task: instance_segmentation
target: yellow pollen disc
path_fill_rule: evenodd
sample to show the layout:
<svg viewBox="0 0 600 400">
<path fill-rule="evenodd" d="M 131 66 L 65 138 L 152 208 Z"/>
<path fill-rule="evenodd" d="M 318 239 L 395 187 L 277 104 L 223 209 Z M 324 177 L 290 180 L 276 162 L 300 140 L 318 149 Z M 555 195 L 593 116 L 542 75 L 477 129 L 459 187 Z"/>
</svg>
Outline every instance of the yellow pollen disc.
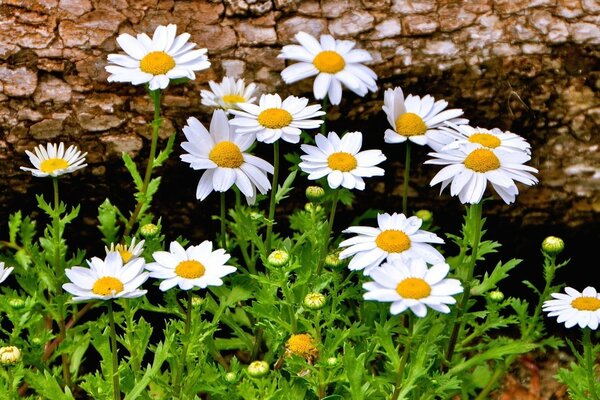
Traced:
<svg viewBox="0 0 600 400">
<path fill-rule="evenodd" d="M 321 52 L 315 56 L 313 60 L 313 64 L 320 72 L 334 74 L 344 69 L 345 65 L 345 60 L 341 55 L 334 51 L 327 50 Z"/>
<path fill-rule="evenodd" d="M 570 304 L 576 309 L 582 311 L 595 311 L 600 309 L 600 299 L 593 297 L 580 297 L 573 300 Z"/>
<path fill-rule="evenodd" d="M 118 279 L 114 277 L 106 276 L 98 279 L 93 285 L 92 292 L 98 295 L 105 296 L 119 293 L 124 290 L 123 283 Z"/>
<path fill-rule="evenodd" d="M 473 143 L 481 144 L 485 147 L 491 148 L 495 148 L 501 145 L 501 142 L 499 138 L 491 134 L 485 133 L 475 133 L 469 137 L 469 141 Z"/>
<path fill-rule="evenodd" d="M 399 135 L 406 136 L 412 136 L 423 135 L 427 130 L 427 126 L 424 122 L 422 118 L 418 115 L 414 113 L 405 113 L 396 118 L 396 131 Z"/>
<path fill-rule="evenodd" d="M 431 292 L 431 287 L 427 282 L 420 278 L 407 278 L 402 281 L 397 285 L 396 290 L 398 294 L 404 298 L 411 299 L 421 299 L 429 296 Z"/>
<path fill-rule="evenodd" d="M 140 69 L 144 72 L 149 73 L 153 75 L 161 75 L 165 74 L 169 71 L 174 68 L 176 64 L 174 60 L 171 56 L 164 52 L 160 51 L 149 52 L 146 56 L 144 56 L 140 62 Z"/>
<path fill-rule="evenodd" d="M 43 172 L 48 173 L 52 173 L 58 170 L 66 169 L 67 168 L 69 164 L 68 163 L 65 159 L 59 158 L 50 158 L 41 162 L 40 169 Z"/>
<path fill-rule="evenodd" d="M 244 102 L 246 101 L 244 97 L 243 97 L 239 95 L 231 94 L 229 95 L 224 95 L 222 98 L 223 101 L 227 103 L 233 103 Z"/>
<path fill-rule="evenodd" d="M 291 114 L 287 111 L 283 109 L 277 108 L 271 108 L 263 111 L 259 114 L 257 119 L 260 124 L 264 127 L 272 129 L 279 129 L 287 126 L 291 123 L 293 119 Z"/>
<path fill-rule="evenodd" d="M 195 260 L 188 260 L 180 262 L 175 269 L 175 273 L 181 277 L 189 279 L 194 279 L 202 277 L 205 273 L 205 268 L 203 264 Z"/>
<path fill-rule="evenodd" d="M 490 150 L 486 149 L 477 149 L 473 151 L 465 158 L 464 163 L 465 166 L 470 169 L 477 172 L 483 173 L 494 170 L 500 168 L 500 161 L 496 155 Z"/>
<path fill-rule="evenodd" d="M 334 170 L 338 170 L 344 172 L 349 172 L 357 167 L 357 160 L 352 154 L 344 152 L 337 152 L 330 155 L 327 160 L 329 167 Z"/>
<path fill-rule="evenodd" d="M 409 237 L 402 231 L 398 230 L 383 230 L 377 237 L 375 241 L 377 246 L 381 249 L 389 253 L 400 253 L 407 250 L 411 247 L 411 241 Z"/>
<path fill-rule="evenodd" d="M 288 340 L 286 344 L 287 349 L 292 353 L 297 355 L 306 357 L 307 356 L 314 355 L 318 352 L 314 344 L 313 339 L 309 334 L 293 334 Z"/>
<path fill-rule="evenodd" d="M 238 146 L 234 143 L 230 141 L 223 141 L 216 144 L 210 152 L 209 155 L 209 159 L 215 163 L 220 167 L 225 168 L 239 168 L 244 162 L 243 156 Z"/>
</svg>

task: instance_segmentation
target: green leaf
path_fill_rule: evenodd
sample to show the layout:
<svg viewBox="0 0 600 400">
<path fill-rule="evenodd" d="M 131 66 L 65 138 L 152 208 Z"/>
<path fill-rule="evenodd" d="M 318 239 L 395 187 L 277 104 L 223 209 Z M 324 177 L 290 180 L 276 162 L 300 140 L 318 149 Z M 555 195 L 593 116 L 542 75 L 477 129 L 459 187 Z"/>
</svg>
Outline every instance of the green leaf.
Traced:
<svg viewBox="0 0 600 400">
<path fill-rule="evenodd" d="M 176 135 L 174 132 L 169 138 L 165 147 L 163 150 L 161 150 L 154 160 L 152 167 L 154 168 L 162 166 L 164 162 L 168 159 L 173 150 L 174 140 L 175 142 Z"/>
<path fill-rule="evenodd" d="M 22 222 L 22 218 L 21 213 L 22 212 L 18 211 L 17 212 L 9 216 L 9 223 L 8 221 L 9 229 L 9 239 L 10 243 L 15 244 L 16 244 L 17 233 L 18 233 L 20 227 Z"/>
<path fill-rule="evenodd" d="M 108 198 L 98 207 L 98 219 L 99 223 L 98 228 L 103 235 L 103 239 L 104 243 L 108 246 L 112 243 L 116 243 L 118 241 L 117 236 L 118 238 L 119 227 L 117 224 L 117 210 L 116 206 L 112 205 Z"/>
<path fill-rule="evenodd" d="M 275 198 L 275 202 L 278 204 L 283 199 L 288 197 L 287 194 L 293 189 L 292 186 L 291 186 L 296 176 L 297 172 L 297 170 L 293 170 L 284 181 L 283 185 L 279 185 Z"/>
<path fill-rule="evenodd" d="M 143 187 L 143 181 L 137 169 L 136 165 L 131 158 L 129 154 L 123 152 L 122 159 L 134 182 L 137 191 L 141 192 Z"/>
</svg>

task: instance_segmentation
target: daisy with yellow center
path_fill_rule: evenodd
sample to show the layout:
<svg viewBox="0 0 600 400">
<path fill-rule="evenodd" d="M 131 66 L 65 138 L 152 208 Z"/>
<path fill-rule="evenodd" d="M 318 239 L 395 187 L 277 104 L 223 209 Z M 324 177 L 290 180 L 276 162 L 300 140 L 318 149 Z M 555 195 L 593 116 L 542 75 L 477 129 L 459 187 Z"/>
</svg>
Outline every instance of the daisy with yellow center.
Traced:
<svg viewBox="0 0 600 400">
<path fill-rule="evenodd" d="M 105 246 L 105 250 L 107 254 L 110 252 L 118 252 L 121 256 L 124 264 L 138 257 L 142 254 L 145 240 L 143 240 L 136 244 L 136 238 L 134 237 L 131 241 L 129 246 L 122 244 L 117 244 L 111 243 L 110 248 Z"/>
<path fill-rule="evenodd" d="M 286 343 L 286 356 L 290 356 L 295 355 L 311 360 L 318 356 L 318 350 L 315 344 L 314 340 L 311 335 L 304 333 L 299 334 L 294 334 L 290 337 Z"/>
<path fill-rule="evenodd" d="M 170 243 L 169 252 L 159 251 L 153 253 L 154 262 L 146 265 L 147 270 L 150 271 L 150 277 L 162 280 L 159 286 L 159 290 L 166 291 L 176 286 L 183 290 L 189 290 L 196 287 L 204 289 L 208 286 L 220 286 L 224 283 L 221 278 L 236 271 L 235 267 L 225 264 L 231 258 L 224 249 L 217 249 L 213 251 L 213 243 L 207 240 L 196 246 L 189 246 L 186 250 L 176 241 Z"/>
<path fill-rule="evenodd" d="M 570 328 L 577 325 L 581 328 L 589 328 L 593 330 L 597 330 L 600 319 L 600 295 L 595 288 L 588 286 L 581 293 L 570 287 L 565 288 L 565 293 L 554 293 L 550 295 L 555 299 L 543 302 L 543 311 L 548 312 L 548 317 L 557 317 L 557 323 L 565 323 L 566 328 Z"/>
<path fill-rule="evenodd" d="M 535 185 L 538 181 L 532 173 L 538 173 L 537 169 L 523 164 L 532 158 L 526 153 L 519 151 L 508 151 L 504 149 L 483 147 L 477 143 L 467 143 L 456 148 L 449 148 L 437 153 L 429 153 L 434 159 L 427 160 L 424 164 L 446 165 L 434 177 L 430 183 L 431 187 L 441 182 L 441 191 L 450 184 L 450 195 L 458 196 L 461 203 L 475 204 L 480 202 L 486 189 L 488 182 L 506 204 L 513 203 L 519 192 L 515 181 L 528 185 Z"/>
<path fill-rule="evenodd" d="M 363 296 L 365 300 L 376 300 L 382 302 L 391 302 L 390 312 L 394 315 L 400 314 L 409 308 L 417 317 L 426 317 L 428 307 L 442 313 L 449 313 L 450 309 L 447 304 L 455 304 L 456 300 L 452 295 L 463 293 L 463 288 L 459 280 L 446 278 L 449 271 L 449 265 L 443 262 L 436 264 L 429 268 L 423 259 L 415 258 L 404 262 L 400 260 L 385 263 L 371 273 L 372 282 L 363 283 L 363 288 L 368 291 Z"/>
<path fill-rule="evenodd" d="M 13 271 L 14 267 L 11 267 L 5 268 L 5 264 L 4 262 L 0 262 L 0 283 L 1 283 L 6 280 L 11 273 Z"/>
<path fill-rule="evenodd" d="M 46 176 L 56 177 L 65 174 L 71 173 L 88 165 L 84 163 L 86 154 L 78 150 L 76 146 L 72 145 L 65 150 L 65 146 L 62 142 L 58 144 L 48 143 L 46 146 L 40 145 L 34 148 L 34 152 L 25 150 L 34 168 L 24 167 L 20 167 L 22 170 L 31 172 L 35 177 L 48 177 Z"/>
<path fill-rule="evenodd" d="M 229 110 L 236 117 L 230 121 L 231 125 L 236 127 L 235 133 L 256 135 L 256 139 L 260 142 L 273 143 L 281 138 L 285 141 L 291 143 L 299 143 L 301 130 L 318 128 L 323 122 L 319 117 L 325 114 L 321 109 L 321 105 L 308 105 L 308 99 L 303 97 L 288 96 L 284 101 L 278 94 L 263 94 L 260 98 L 258 105 L 243 103 L 238 104 L 239 110 Z"/>
<path fill-rule="evenodd" d="M 380 150 L 372 150 L 360 151 L 362 144 L 362 132 L 348 132 L 341 138 L 334 132 L 330 132 L 327 137 L 321 134 L 315 136 L 316 146 L 304 144 L 300 147 L 306 154 L 301 156 L 302 162 L 298 165 L 302 171 L 309 174 L 307 179 L 316 180 L 327 176 L 328 185 L 334 190 L 340 186 L 350 189 L 364 190 L 365 186 L 364 177 L 384 176 L 384 169 L 374 166 L 387 159 Z"/>
<path fill-rule="evenodd" d="M 523 152 L 527 154 L 531 154 L 531 146 L 523 137 L 508 131 L 504 132 L 498 128 L 494 128 L 490 130 L 479 127 L 473 127 L 469 125 L 457 125 L 451 122 L 446 122 L 448 126 L 440 127 L 440 130 L 445 133 L 447 138 L 453 138 L 453 141 L 446 145 L 442 150 L 456 148 L 467 143 L 479 144 L 482 147 L 493 149 L 501 149 L 509 151 Z"/>
<path fill-rule="evenodd" d="M 403 214 L 392 213 L 377 214 L 378 227 L 354 226 L 342 231 L 346 233 L 353 233 L 357 235 L 340 243 L 339 248 L 345 248 L 339 255 L 340 259 L 352 258 L 348 266 L 349 270 L 364 270 L 364 275 L 370 275 L 385 259 L 389 262 L 399 260 L 405 262 L 411 258 L 420 258 L 430 264 L 437 264 L 444 261 L 442 254 L 429 243 L 444 244 L 444 240 L 433 233 L 420 229 L 423 221 L 414 215 L 408 218 Z"/>
<path fill-rule="evenodd" d="M 198 184 L 196 194 L 197 199 L 204 200 L 212 191 L 225 192 L 235 184 L 246 197 L 249 203 L 253 203 L 256 196 L 256 190 L 264 194 L 272 187 L 266 173 L 273 174 L 274 170 L 272 165 L 265 161 L 246 152 L 254 142 L 253 135 L 236 135 L 223 110 L 214 110 L 210 126 L 210 133 L 195 117 L 190 117 L 183 131 L 187 140 L 180 145 L 187 153 L 180 156 L 181 160 L 190 164 L 190 167 L 196 170 L 205 170 Z"/>
<path fill-rule="evenodd" d="M 469 123 L 467 119 L 457 118 L 464 113 L 461 109 L 446 109 L 448 103 L 444 100 L 435 101 L 431 95 L 425 95 L 423 98 L 410 94 L 405 98 L 401 87 L 385 90 L 383 110 L 392 129 L 385 130 L 384 139 L 386 143 L 402 143 L 408 140 L 419 145 L 428 145 L 436 151 L 453 140 L 453 137 L 448 135 L 439 129 L 447 123 L 452 122 L 458 125 Z"/>
<path fill-rule="evenodd" d="M 76 266 L 64 271 L 70 282 L 62 285 L 64 290 L 74 295 L 73 301 L 100 300 L 105 300 L 117 298 L 131 298 L 143 296 L 148 291 L 138 289 L 148 278 L 149 274 L 143 271 L 145 263 L 144 258 L 136 258 L 124 264 L 121 255 L 117 252 L 109 252 L 104 260 L 95 257 L 88 261 L 90 268 Z"/>
<path fill-rule="evenodd" d="M 210 90 L 201 90 L 200 94 L 202 98 L 201 103 L 206 106 L 220 108 L 226 111 L 230 109 L 239 109 L 238 103 L 254 103 L 257 98 L 252 96 L 257 86 L 253 82 L 246 87 L 244 79 L 234 79 L 236 78 L 225 76 L 220 84 L 213 81 L 209 81 Z"/>
<path fill-rule="evenodd" d="M 167 26 L 157 26 L 151 39 L 146 33 L 137 34 L 137 38 L 125 33 L 117 37 L 117 42 L 126 54 L 109 54 L 107 60 L 111 63 L 104 68 L 111 74 L 108 78 L 108 82 L 130 82 L 135 85 L 147 83 L 150 90 L 165 89 L 171 80 L 180 78 L 195 79 L 195 72 L 209 68 L 210 64 L 206 55 L 207 49 L 194 49 L 196 44 L 188 42 L 191 34 L 187 33 L 176 35 L 178 27 L 172 23 Z"/>
<path fill-rule="evenodd" d="M 373 92 L 377 91 L 376 74 L 362 63 L 372 61 L 371 55 L 366 50 L 353 49 L 355 42 L 346 40 L 337 40 L 329 35 L 321 35 L 319 40 L 305 32 L 299 32 L 294 36 L 300 45 L 289 45 L 283 46 L 281 53 L 278 57 L 299 62 L 293 64 L 285 68 L 281 73 L 283 80 L 288 84 L 311 77 L 316 75 L 313 86 L 315 100 L 323 99 L 327 96 L 331 104 L 336 105 L 341 102 L 342 92 L 342 84 L 361 97 L 365 96 L 369 91 Z"/>
</svg>

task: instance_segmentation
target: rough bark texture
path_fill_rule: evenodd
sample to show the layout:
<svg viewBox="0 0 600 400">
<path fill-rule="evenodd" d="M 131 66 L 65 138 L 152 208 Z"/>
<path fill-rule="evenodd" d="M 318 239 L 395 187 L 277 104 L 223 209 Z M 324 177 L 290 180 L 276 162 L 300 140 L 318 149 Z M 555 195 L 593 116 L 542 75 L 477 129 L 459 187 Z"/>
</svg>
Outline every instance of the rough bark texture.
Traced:
<svg viewBox="0 0 600 400">
<path fill-rule="evenodd" d="M 130 186 L 119 158 L 126 151 L 142 166 L 148 153 L 152 106 L 142 87 L 107 83 L 106 54 L 119 52 L 115 39 L 120 33 L 152 32 L 158 24 L 177 23 L 179 33 L 186 31 L 199 46 L 207 48 L 212 67 L 184 86 L 171 86 L 164 92 L 162 141 L 175 131 L 181 143 L 181 129 L 189 115 L 207 121 L 212 110 L 200 105 L 199 89 L 227 74 L 258 83 L 261 92 L 311 96 L 311 79 L 286 87 L 279 75 L 286 61 L 276 58 L 282 45 L 294 42 L 293 35 L 301 29 L 316 35 L 327 31 L 338 38 L 350 38 L 373 55 L 371 66 L 379 76 L 380 90 L 362 99 L 346 91 L 341 106 L 331 108 L 331 127 L 338 131 L 359 128 L 368 136 L 366 146 L 383 148 L 388 155 L 386 178 L 370 184 L 385 201 L 397 206 L 401 195 L 403 148 L 382 143 L 386 122 L 381 110 L 384 88 L 402 86 L 405 92 L 447 99 L 452 107 L 463 108 L 473 125 L 503 128 L 523 135 L 533 144 L 532 164 L 539 169 L 540 184 L 523 190 L 514 206 L 495 202 L 485 209 L 491 214 L 499 214 L 518 227 L 539 226 L 570 229 L 588 227 L 586 232 L 596 232 L 600 201 L 599 72 L 600 4 L 595 0 L 325 0 L 321 1 L 271 0 L 173 1 L 137 0 L 0 0 L 0 203 L 0 222 L 21 206 L 35 211 L 33 193 L 50 193 L 50 184 L 18 169 L 28 163 L 23 151 L 48 140 L 75 143 L 88 154 L 89 167 L 64 180 L 63 193 L 67 200 L 83 199 L 83 221 L 93 224 L 97 207 L 107 196 L 126 209 L 131 209 Z M 178 163 L 179 145 L 166 167 L 157 204 L 171 228 L 189 230 L 191 222 L 217 205 L 198 204 L 193 195 L 199 175 Z M 429 207 L 441 214 L 437 192 L 427 184 L 437 170 L 420 166 L 427 152 L 417 148 L 413 158 L 416 179 L 411 182 L 411 207 Z M 443 207 L 455 221 L 462 210 L 457 199 L 448 199 Z M 359 208 L 371 207 L 373 194 L 364 192 Z"/>
</svg>

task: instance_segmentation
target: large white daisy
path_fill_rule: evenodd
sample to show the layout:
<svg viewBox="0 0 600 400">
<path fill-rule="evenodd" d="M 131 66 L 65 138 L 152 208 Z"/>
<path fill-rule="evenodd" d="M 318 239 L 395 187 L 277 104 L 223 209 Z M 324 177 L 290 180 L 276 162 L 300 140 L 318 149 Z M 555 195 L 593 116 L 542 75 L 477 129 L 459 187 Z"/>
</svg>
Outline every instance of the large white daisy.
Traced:
<svg viewBox="0 0 600 400">
<path fill-rule="evenodd" d="M 441 182 L 441 193 L 447 185 L 451 183 L 450 192 L 452 196 L 458 195 L 461 203 L 475 204 L 480 202 L 486 189 L 488 181 L 499 196 L 508 204 L 514 202 L 518 191 L 515 181 L 528 185 L 536 184 L 538 180 L 531 174 L 539 171 L 534 168 L 523 164 L 531 159 L 528 153 L 486 148 L 476 143 L 467 143 L 455 149 L 447 149 L 439 153 L 429 153 L 434 159 L 425 161 L 425 164 L 445 165 L 434 177 L 430 183 L 431 187 Z"/>
<path fill-rule="evenodd" d="M 278 57 L 299 62 L 286 67 L 281 73 L 283 79 L 287 84 L 317 75 L 313 85 L 314 97 L 318 100 L 328 97 L 331 104 L 336 105 L 341 102 L 342 92 L 342 84 L 361 97 L 365 96 L 369 91 L 373 92 L 377 90 L 376 80 L 377 76 L 374 71 L 362 64 L 372 60 L 371 56 L 366 50 L 354 49 L 355 42 L 346 40 L 336 40 L 330 35 L 321 35 L 320 41 L 306 32 L 299 32 L 294 36 L 301 45 L 284 45 Z"/>
<path fill-rule="evenodd" d="M 504 132 L 496 127 L 490 130 L 479 127 L 473 127 L 469 125 L 457 125 L 447 120 L 447 125 L 439 128 L 446 136 L 453 138 L 453 141 L 444 146 L 442 150 L 456 148 L 466 143 L 475 143 L 487 148 L 500 149 L 511 151 L 524 152 L 531 155 L 531 145 L 522 137 L 509 131 Z"/>
<path fill-rule="evenodd" d="M 363 288 L 368 291 L 362 296 L 367 300 L 376 300 L 382 302 L 392 302 L 390 311 L 394 316 L 409 309 L 418 317 L 425 317 L 427 313 L 427 307 L 442 313 L 449 313 L 450 309 L 447 304 L 455 304 L 456 300 L 451 296 L 463 292 L 463 288 L 459 280 L 446 278 L 449 271 L 449 265 L 445 263 L 435 264 L 429 269 L 424 260 L 416 258 L 405 262 L 399 260 L 385 263 L 372 272 L 370 276 L 375 281 L 363 283 Z"/>
<path fill-rule="evenodd" d="M 220 108 L 225 110 L 234 109 L 238 109 L 238 103 L 254 103 L 257 98 L 252 96 L 257 86 L 253 83 L 246 86 L 244 79 L 238 79 L 236 82 L 236 78 L 225 76 L 220 84 L 213 81 L 209 81 L 210 90 L 201 90 L 201 103 L 207 106 Z"/>
<path fill-rule="evenodd" d="M 136 238 L 134 237 L 131 241 L 130 245 L 128 246 L 124 244 L 117 244 L 111 243 L 109 247 L 105 246 L 105 250 L 107 254 L 110 252 L 115 252 L 115 251 L 119 253 L 124 263 L 126 263 L 138 257 L 142 254 L 145 241 L 146 240 L 142 240 L 136 244 Z"/>
<path fill-rule="evenodd" d="M 281 138 L 290 143 L 299 143 L 301 130 L 317 128 L 325 121 L 321 119 L 310 119 L 320 117 L 326 113 L 321 110 L 321 105 L 308 105 L 308 99 L 303 97 L 289 96 L 284 100 L 277 94 L 264 94 L 260 97 L 259 105 L 244 103 L 238 103 L 239 110 L 229 110 L 236 117 L 229 122 L 236 127 L 236 133 L 256 135 L 256 139 L 260 142 L 272 143 Z"/>
<path fill-rule="evenodd" d="M 159 290 L 166 291 L 177 285 L 183 290 L 187 290 L 197 287 L 204 289 L 208 286 L 219 286 L 223 284 L 222 277 L 236 271 L 235 267 L 225 264 L 231 258 L 224 249 L 217 249 L 213 251 L 212 242 L 207 240 L 196 246 L 189 246 L 186 250 L 176 241 L 170 243 L 170 252 L 160 251 L 153 253 L 153 257 L 156 262 L 147 264 L 146 268 L 150 271 L 150 277 L 163 280 L 159 286 Z"/>
<path fill-rule="evenodd" d="M 555 299 L 543 302 L 543 311 L 548 312 L 548 317 L 558 317 L 556 322 L 560 323 L 564 322 L 566 327 L 570 328 L 578 324 L 580 328 L 588 327 L 593 330 L 597 330 L 600 319 L 600 295 L 595 288 L 588 286 L 581 293 L 570 287 L 565 288 L 566 294 L 560 293 L 554 293 L 550 295 Z"/>
<path fill-rule="evenodd" d="M 300 147 L 306 154 L 301 156 L 302 162 L 298 164 L 301 170 L 309 174 L 308 179 L 316 180 L 326 176 L 329 185 L 333 190 L 341 186 L 350 189 L 364 190 L 365 186 L 364 177 L 380 176 L 384 175 L 384 169 L 374 166 L 387 159 L 380 150 L 372 150 L 360 151 L 362 144 L 362 132 L 347 132 L 341 139 L 335 132 L 329 132 L 328 137 L 318 134 L 315 138 L 317 146 L 304 144 Z"/>
<path fill-rule="evenodd" d="M 443 244 L 444 240 L 433 233 L 420 229 L 423 220 L 415 216 L 407 218 L 404 214 L 392 213 L 377 214 L 378 227 L 358 226 L 353 226 L 343 231 L 345 233 L 353 233 L 357 235 L 340 243 L 339 248 L 348 247 L 339 254 L 339 259 L 352 258 L 348 266 L 349 270 L 359 270 L 364 269 L 364 275 L 370 275 L 385 259 L 389 262 L 399 260 L 405 262 L 409 259 L 414 258 L 422 259 L 430 264 L 436 264 L 444 262 L 444 256 L 429 243 Z"/>
<path fill-rule="evenodd" d="M 193 50 L 195 43 L 188 43 L 190 33 L 183 33 L 176 36 L 177 27 L 174 23 L 167 26 L 159 26 L 155 29 L 152 39 L 145 33 L 138 34 L 136 38 L 128 34 L 121 34 L 116 40 L 126 54 L 108 54 L 108 60 L 111 64 L 104 67 L 111 74 L 108 78 L 108 82 L 130 82 L 134 85 L 148 83 L 150 90 L 163 89 L 167 87 L 171 79 L 185 78 L 195 79 L 195 72 L 209 68 L 210 64 L 206 55 L 207 48 Z"/>
<path fill-rule="evenodd" d="M 0 283 L 1 283 L 6 280 L 11 273 L 14 269 L 14 267 L 11 267 L 5 268 L 5 264 L 4 262 L 0 262 Z"/>
<path fill-rule="evenodd" d="M 81 153 L 76 146 L 72 145 L 65 150 L 65 146 L 62 142 L 59 144 L 47 143 L 46 147 L 39 145 L 33 149 L 35 154 L 27 150 L 26 153 L 29 157 L 30 161 L 35 168 L 23 167 L 19 167 L 25 171 L 30 171 L 35 177 L 45 177 L 49 176 L 56 177 L 64 174 L 71 173 L 88 165 L 84 163 L 87 152 Z"/>
<path fill-rule="evenodd" d="M 445 145 L 455 138 L 438 129 L 448 122 L 453 122 L 457 124 L 465 124 L 469 121 L 458 117 L 464 113 L 462 109 L 446 109 L 448 102 L 441 100 L 435 101 L 434 97 L 426 94 L 423 98 L 409 94 L 405 99 L 401 87 L 385 90 L 383 109 L 392 128 L 385 131 L 384 141 L 388 143 L 401 143 L 408 140 L 419 145 L 428 145 L 437 152 Z"/>
<path fill-rule="evenodd" d="M 149 277 L 148 272 L 143 272 L 145 263 L 144 258 L 136 258 L 124 265 L 121 256 L 118 252 L 109 252 L 104 260 L 94 257 L 88 261 L 90 268 L 76 266 L 64 271 L 71 282 L 62 285 L 64 290 L 74 295 L 73 301 L 82 301 L 95 299 L 100 300 L 107 300 L 117 298 L 129 298 L 140 297 L 148 291 L 138 289 Z"/>
<path fill-rule="evenodd" d="M 197 199 L 203 200 L 213 191 L 225 192 L 235 184 L 246 197 L 249 203 L 253 203 L 257 190 L 264 195 L 272 186 L 267 176 L 267 172 L 273 174 L 274 170 L 271 164 L 255 156 L 245 152 L 254 142 L 254 135 L 236 135 L 223 110 L 218 109 L 213 112 L 210 128 L 210 132 L 194 117 L 188 118 L 187 125 L 182 129 L 188 141 L 182 143 L 181 147 L 189 153 L 180 156 L 181 160 L 190 164 L 190 167 L 196 170 L 206 170 L 198 183 L 196 194 Z"/>
</svg>

